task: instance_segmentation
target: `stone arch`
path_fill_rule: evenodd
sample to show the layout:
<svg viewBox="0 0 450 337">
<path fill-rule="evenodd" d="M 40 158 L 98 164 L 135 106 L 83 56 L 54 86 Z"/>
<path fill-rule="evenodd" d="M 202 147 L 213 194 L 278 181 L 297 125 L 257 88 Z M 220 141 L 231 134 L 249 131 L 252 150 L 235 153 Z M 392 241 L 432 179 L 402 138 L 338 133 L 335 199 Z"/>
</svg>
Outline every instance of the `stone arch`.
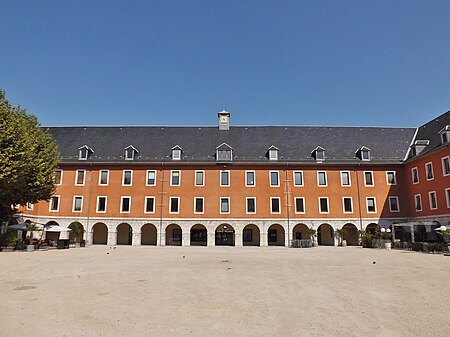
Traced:
<svg viewBox="0 0 450 337">
<path fill-rule="evenodd" d="M 375 234 L 377 232 L 378 228 L 378 224 L 374 223 L 371 223 L 366 226 L 366 232 L 371 234 Z"/>
<path fill-rule="evenodd" d="M 260 230 L 258 226 L 254 224 L 247 224 L 243 229 L 243 237 L 242 235 L 243 241 L 243 246 L 260 246 Z"/>
<path fill-rule="evenodd" d="M 190 245 L 193 246 L 207 246 L 207 230 L 205 226 L 201 224 L 196 224 L 191 227 L 190 232 Z"/>
<path fill-rule="evenodd" d="M 108 230 L 107 226 L 103 223 L 97 223 L 93 225 L 92 230 L 92 239 L 93 244 L 95 244 L 106 245 L 107 243 L 108 234 Z"/>
<path fill-rule="evenodd" d="M 317 233 L 318 243 L 320 245 L 333 246 L 335 245 L 334 236 L 334 230 L 332 226 L 328 224 L 324 223 L 318 227 Z"/>
<path fill-rule="evenodd" d="M 131 226 L 127 223 L 122 223 L 117 226 L 116 231 L 117 241 L 117 245 L 131 245 L 132 243 L 132 235 L 133 231 Z"/>
<path fill-rule="evenodd" d="M 268 229 L 268 245 L 271 246 L 285 246 L 285 232 L 284 227 L 279 224 L 272 224 Z"/>
<path fill-rule="evenodd" d="M 346 223 L 342 228 L 346 231 L 343 235 L 343 240 L 346 240 L 348 246 L 357 246 L 359 243 L 359 235 L 358 231 L 357 226 L 351 223 Z"/>
<path fill-rule="evenodd" d="M 157 245 L 157 230 L 156 226 L 150 223 L 146 223 L 148 224 L 144 224 L 141 228 L 141 245 Z"/>
<path fill-rule="evenodd" d="M 72 229 L 69 233 L 69 242 L 79 242 L 83 240 L 84 232 L 84 226 L 78 221 L 74 221 L 67 227 L 71 229 Z M 77 233 L 73 230 L 75 226 L 81 226 L 83 233 Z"/>
<path fill-rule="evenodd" d="M 308 233 L 308 228 L 306 224 L 300 223 L 296 225 L 295 225 L 293 229 L 292 235 L 292 239 L 295 240 L 310 240 L 311 238 L 309 234 Z"/>
<path fill-rule="evenodd" d="M 45 241 L 50 242 L 50 243 L 53 242 L 56 246 L 60 238 L 60 232 L 50 232 L 46 230 L 45 231 Z M 45 224 L 45 228 L 47 229 L 51 226 L 60 226 L 58 222 L 51 220 L 53 221 L 49 221 Z"/>
<path fill-rule="evenodd" d="M 175 246 L 181 246 L 182 244 L 182 230 L 180 226 L 176 224 L 171 224 L 166 227 L 166 245 Z"/>
<path fill-rule="evenodd" d="M 227 224 L 221 224 L 216 228 L 215 233 L 215 245 L 218 246 L 234 246 L 235 244 L 235 231 L 233 227 L 231 225 Z"/>
</svg>

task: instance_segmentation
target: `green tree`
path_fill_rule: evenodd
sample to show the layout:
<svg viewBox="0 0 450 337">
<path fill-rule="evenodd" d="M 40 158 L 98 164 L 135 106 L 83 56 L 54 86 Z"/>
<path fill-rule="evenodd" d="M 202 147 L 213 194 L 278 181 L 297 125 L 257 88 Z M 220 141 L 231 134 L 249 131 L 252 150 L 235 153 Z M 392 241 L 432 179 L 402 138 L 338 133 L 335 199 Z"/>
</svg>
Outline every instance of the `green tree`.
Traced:
<svg viewBox="0 0 450 337">
<path fill-rule="evenodd" d="M 54 190 L 54 174 L 58 161 L 59 156 L 56 144 L 52 137 L 45 129 L 40 126 L 36 117 L 28 114 L 21 106 L 13 107 L 6 98 L 4 91 L 0 89 L 0 222 L 5 222 L 15 211 L 11 205 L 24 205 L 28 202 L 34 203 L 40 200 L 48 200 Z"/>
</svg>

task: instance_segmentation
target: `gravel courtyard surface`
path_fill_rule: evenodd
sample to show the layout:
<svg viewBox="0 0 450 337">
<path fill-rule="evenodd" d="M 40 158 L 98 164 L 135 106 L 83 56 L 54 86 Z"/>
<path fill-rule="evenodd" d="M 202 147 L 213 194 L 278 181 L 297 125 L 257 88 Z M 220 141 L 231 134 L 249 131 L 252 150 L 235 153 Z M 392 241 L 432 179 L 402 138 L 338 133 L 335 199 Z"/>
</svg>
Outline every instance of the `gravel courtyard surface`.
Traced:
<svg viewBox="0 0 450 337">
<path fill-rule="evenodd" d="M 115 249 L 105 246 L 94 246 L 86 248 L 28 253 L 22 252 L 0 253 L 0 285 L 2 292 L 0 303 L 0 336 L 291 336 L 450 336 L 450 257 L 412 252 L 365 249 L 353 247 L 321 247 L 309 249 L 292 249 L 273 247 L 141 247 L 119 246 Z"/>
</svg>

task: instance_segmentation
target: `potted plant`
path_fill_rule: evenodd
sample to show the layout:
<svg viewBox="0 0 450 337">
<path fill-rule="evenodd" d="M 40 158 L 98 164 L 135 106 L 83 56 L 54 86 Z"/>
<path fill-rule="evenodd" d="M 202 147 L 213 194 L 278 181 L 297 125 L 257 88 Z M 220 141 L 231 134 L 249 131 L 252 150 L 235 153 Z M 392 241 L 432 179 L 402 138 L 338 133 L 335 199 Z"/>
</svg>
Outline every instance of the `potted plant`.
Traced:
<svg viewBox="0 0 450 337">
<path fill-rule="evenodd" d="M 391 249 L 391 242 L 392 234 L 390 229 L 381 228 L 380 233 L 381 231 L 381 237 L 384 243 L 384 248 L 387 249 Z"/>
<path fill-rule="evenodd" d="M 311 242 L 312 240 L 312 245 L 315 247 L 319 246 L 318 245 L 316 234 L 317 231 L 312 227 L 312 226 L 308 228 L 307 233 L 309 235 Z"/>
<path fill-rule="evenodd" d="M 27 248 L 27 252 L 33 252 L 34 250 L 33 238 L 34 232 L 35 230 L 36 232 L 37 228 L 36 224 L 31 223 L 27 223 L 25 228 L 28 233 L 29 233 L 28 240 Z"/>
<path fill-rule="evenodd" d="M 449 243 L 450 241 L 450 229 L 448 229 L 444 226 L 442 226 L 438 229 L 437 233 L 442 236 L 443 240 L 445 243 Z"/>
<path fill-rule="evenodd" d="M 335 231 L 336 235 L 338 239 L 338 244 L 343 247 L 345 247 L 347 246 L 347 242 L 344 238 L 345 233 L 346 235 L 346 229 L 342 228 L 337 228 Z"/>
<path fill-rule="evenodd" d="M 69 225 L 69 226 L 75 238 L 75 248 L 80 248 L 80 244 L 83 237 L 84 229 L 83 225 L 79 222 L 75 222 Z"/>
</svg>

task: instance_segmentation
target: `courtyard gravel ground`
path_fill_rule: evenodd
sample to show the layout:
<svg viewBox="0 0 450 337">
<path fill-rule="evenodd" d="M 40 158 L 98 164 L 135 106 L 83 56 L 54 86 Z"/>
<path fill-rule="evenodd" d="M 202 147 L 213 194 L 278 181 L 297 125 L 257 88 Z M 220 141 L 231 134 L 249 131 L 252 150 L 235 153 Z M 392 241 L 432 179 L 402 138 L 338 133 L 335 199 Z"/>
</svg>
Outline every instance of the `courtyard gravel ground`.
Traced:
<svg viewBox="0 0 450 337">
<path fill-rule="evenodd" d="M 0 336 L 307 336 L 450 336 L 450 257 L 405 251 L 365 249 L 358 247 L 322 247 L 307 249 L 291 249 L 279 247 L 169 247 L 91 246 L 87 248 L 33 252 L 0 253 L 0 285 L 2 292 L 0 303 Z"/>
</svg>

